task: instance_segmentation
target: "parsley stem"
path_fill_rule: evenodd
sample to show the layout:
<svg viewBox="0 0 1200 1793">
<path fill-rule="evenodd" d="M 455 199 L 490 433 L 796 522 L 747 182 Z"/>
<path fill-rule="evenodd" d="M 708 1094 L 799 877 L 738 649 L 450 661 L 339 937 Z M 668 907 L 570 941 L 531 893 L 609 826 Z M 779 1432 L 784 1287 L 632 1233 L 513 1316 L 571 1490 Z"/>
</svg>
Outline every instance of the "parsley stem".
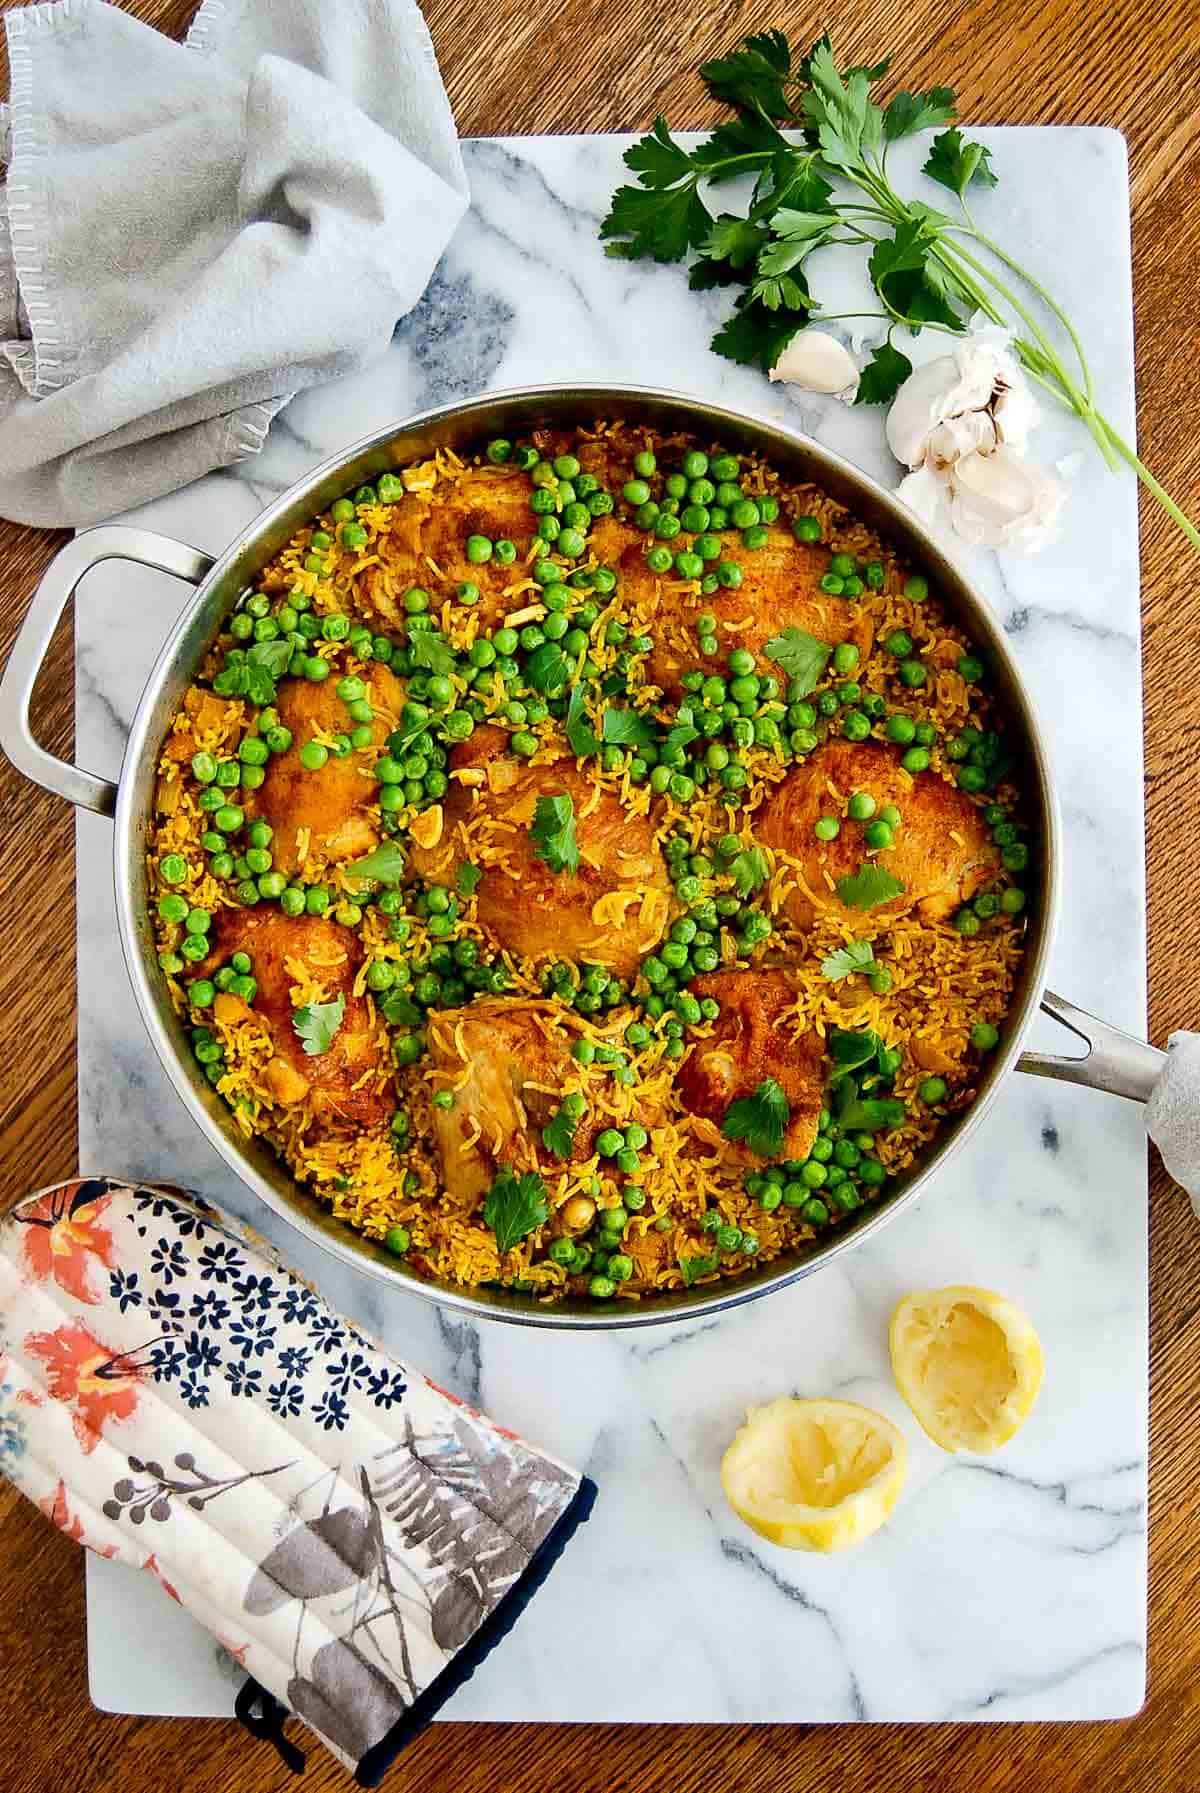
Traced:
<svg viewBox="0 0 1200 1793">
<path fill-rule="evenodd" d="M 1081 341 L 1069 316 L 1041 283 L 999 245 L 978 229 L 964 203 L 964 211 L 969 221 L 970 233 L 974 239 L 1021 278 L 1037 295 L 1058 320 L 1071 340 L 1080 368 L 1089 405 L 1093 400 L 1094 394 L 1091 370 Z"/>
<path fill-rule="evenodd" d="M 1135 473 L 1137 477 L 1182 532 L 1194 548 L 1200 551 L 1200 532 L 1152 474 L 1133 449 L 1120 435 L 1102 414 L 1096 412 L 1094 416 L 1097 425 L 1103 432 L 1111 446 Z"/>
</svg>

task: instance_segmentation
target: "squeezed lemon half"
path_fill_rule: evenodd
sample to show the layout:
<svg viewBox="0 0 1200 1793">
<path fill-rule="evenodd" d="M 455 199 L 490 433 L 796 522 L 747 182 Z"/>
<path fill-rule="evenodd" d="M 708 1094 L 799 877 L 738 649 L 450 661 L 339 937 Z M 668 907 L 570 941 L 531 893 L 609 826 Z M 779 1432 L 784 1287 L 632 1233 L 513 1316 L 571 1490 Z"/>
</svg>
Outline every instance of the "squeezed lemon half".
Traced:
<svg viewBox="0 0 1200 1793">
<path fill-rule="evenodd" d="M 722 1459 L 721 1480 L 727 1499 L 740 1518 L 761 1536 L 786 1548 L 831 1552 L 860 1542 L 881 1527 L 897 1501 L 905 1480 L 907 1449 L 903 1436 L 887 1417 L 853 1402 L 785 1397 L 751 1409 Z"/>
<path fill-rule="evenodd" d="M 898 1303 L 890 1327 L 890 1354 L 897 1386 L 926 1433 L 946 1451 L 991 1452 L 1008 1441 L 1029 1416 L 1041 1384 L 1044 1366 L 1041 1344 L 1030 1320 L 1016 1305 L 992 1291 L 965 1285 L 911 1293 Z"/>
</svg>

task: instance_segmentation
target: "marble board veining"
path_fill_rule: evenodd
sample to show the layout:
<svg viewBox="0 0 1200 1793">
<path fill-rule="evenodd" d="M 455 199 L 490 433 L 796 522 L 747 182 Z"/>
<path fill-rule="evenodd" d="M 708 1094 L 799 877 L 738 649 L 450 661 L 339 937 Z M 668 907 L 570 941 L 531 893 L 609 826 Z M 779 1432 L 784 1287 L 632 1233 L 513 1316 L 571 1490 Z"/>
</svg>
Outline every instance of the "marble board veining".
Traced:
<svg viewBox="0 0 1200 1793">
<path fill-rule="evenodd" d="M 1139 1109 L 1121 1101 L 1018 1076 L 1000 1093 L 988 1124 L 911 1210 L 866 1246 L 790 1290 L 701 1324 L 586 1337 L 464 1323 L 347 1270 L 309 1248 L 238 1183 L 183 1112 L 142 1029 L 116 944 L 108 823 L 81 814 L 78 831 L 80 1132 L 84 1168 L 188 1182 L 263 1228 L 341 1307 L 448 1386 L 589 1472 L 600 1486 L 596 1511 L 508 1639 L 446 1710 L 452 1719 L 842 1721 L 1097 1718 L 1134 1712 L 1144 1696 L 1147 1337 L 1145 1158 Z M 474 203 L 420 304 L 371 372 L 299 397 L 278 417 L 262 456 L 141 511 L 138 520 L 213 551 L 314 462 L 369 431 L 452 396 L 546 379 L 613 379 L 670 386 L 791 422 L 893 483 L 879 412 L 786 393 L 707 351 L 722 295 L 690 295 L 679 270 L 606 259 L 596 237 L 625 138 L 479 140 L 466 146 Z M 1047 462 L 1084 449 L 1060 543 L 1031 561 L 978 553 L 969 563 L 998 611 L 1048 727 L 1065 813 L 1065 899 L 1050 982 L 1075 1001 L 1136 1032 L 1145 1017 L 1138 552 L 1133 481 L 1101 471 L 1077 426 L 1063 417 L 1034 439 Z M 1108 130 L 986 131 L 1002 184 L 981 201 L 992 234 L 1021 251 L 1067 303 L 1091 352 L 1102 403 L 1132 437 L 1134 389 L 1125 143 Z M 894 1518 L 865 1548 L 828 1560 L 775 1550 L 741 1527 L 721 1498 L 718 1458 L 748 1405 L 784 1391 L 847 1396 L 892 1414 L 911 1440 L 911 1478 Z M 993 1285 L 1028 1306 L 1046 1346 L 1047 1381 L 1032 1420 L 996 1458 L 945 1457 L 922 1436 L 895 1392 L 886 1360 L 886 1317 L 901 1291 L 953 1281 Z M 89 1562 L 91 1694 L 103 1709 L 148 1713 L 229 1714 L 236 1679 L 210 1641 L 142 1575 Z M 110 566 L 87 577 L 76 615 L 79 760 L 114 776 L 139 689 L 187 590 L 141 570 Z M 861 294 L 850 265 L 833 270 L 839 301 Z"/>
</svg>

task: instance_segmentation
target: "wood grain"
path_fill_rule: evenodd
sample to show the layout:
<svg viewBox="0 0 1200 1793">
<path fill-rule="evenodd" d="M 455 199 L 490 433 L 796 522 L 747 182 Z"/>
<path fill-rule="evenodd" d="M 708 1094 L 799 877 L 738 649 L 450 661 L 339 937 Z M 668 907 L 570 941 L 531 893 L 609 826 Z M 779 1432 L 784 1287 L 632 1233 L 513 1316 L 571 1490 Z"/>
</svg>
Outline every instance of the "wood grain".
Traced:
<svg viewBox="0 0 1200 1793">
<path fill-rule="evenodd" d="M 915 1793 L 942 1787 L 1172 1793 L 1194 1785 L 1200 1733 L 1200 1293 L 1194 1222 L 1183 1198 L 1155 1165 L 1152 1183 L 1152 1473 L 1150 1700 L 1139 1718 L 1120 1725 L 818 1728 L 802 1727 L 437 1727 L 415 1746 L 391 1781 L 414 1793 L 454 1787 L 462 1793 L 525 1793 L 567 1785 L 576 1793 L 695 1793 L 713 1786 L 763 1793 Z M 1147 460 L 1194 514 L 1200 506 L 1200 440 L 1195 429 L 1200 257 L 1200 16 L 1193 0 L 876 0 L 843 0 L 831 16 L 840 47 L 867 61 L 889 49 L 907 87 L 953 81 L 964 116 L 984 123 L 1105 123 L 1127 134 L 1132 168 L 1140 441 Z M 719 3 L 686 16 L 643 0 L 560 0 L 551 17 L 531 3 L 499 9 L 493 0 L 431 0 L 426 10 L 462 134 L 645 128 L 660 108 L 678 125 L 705 126 L 715 115 L 694 78 L 696 64 L 751 29 L 777 23 L 803 41 L 821 28 L 807 9 Z M 268 1793 L 291 1783 L 272 1755 L 227 1723 L 98 1717 L 87 1704 L 80 1553 L 8 1489 L 0 1493 L 0 1639 L 5 1695 L 0 1711 L 0 1779 L 8 1793 L 50 1793 L 68 1779 L 75 1793 L 190 1787 L 217 1793 Z M 0 1012 L 5 1016 L 0 1192 L 43 1184 L 75 1168 L 72 818 L 64 806 L 24 787 L 0 764 L 6 851 L 0 876 L 9 942 L 0 960 Z M 1157 509 L 1142 507 L 1151 1038 L 1200 1022 L 1194 941 L 1200 896 L 1200 701 L 1200 570 Z M 6 653 L 32 589 L 64 536 L 0 523 L 0 654 Z M 44 679 L 39 721 L 45 742 L 64 752 L 71 744 L 71 644 L 64 628 Z M 135 0 L 128 10 L 177 35 L 193 10 L 186 0 Z M 334 1789 L 347 1784 L 333 1762 L 314 1747 L 305 1786 Z"/>
</svg>

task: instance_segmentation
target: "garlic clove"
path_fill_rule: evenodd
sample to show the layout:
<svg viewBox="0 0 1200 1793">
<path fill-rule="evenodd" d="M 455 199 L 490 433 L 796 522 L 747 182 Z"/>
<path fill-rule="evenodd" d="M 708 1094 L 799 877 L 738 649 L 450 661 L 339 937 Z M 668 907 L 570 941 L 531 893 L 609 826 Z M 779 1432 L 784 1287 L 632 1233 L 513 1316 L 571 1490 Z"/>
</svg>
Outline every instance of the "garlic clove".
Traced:
<svg viewBox="0 0 1200 1793">
<path fill-rule="evenodd" d="M 936 533 L 944 533 L 950 529 L 950 518 L 947 481 L 936 474 L 926 464 L 908 473 L 896 490 L 896 496 Z"/>
<path fill-rule="evenodd" d="M 800 331 L 784 349 L 769 375 L 770 380 L 795 385 L 816 393 L 835 395 L 852 393 L 857 387 L 859 376 L 856 364 L 843 344 L 830 334 L 813 328 L 807 328 Z"/>
<path fill-rule="evenodd" d="M 988 410 L 975 410 L 945 420 L 937 425 L 930 434 L 926 445 L 925 464 L 935 472 L 948 472 L 965 456 L 977 453 L 990 454 L 998 445 L 997 426 Z"/>
<path fill-rule="evenodd" d="M 911 469 L 919 467 L 925 460 L 930 434 L 948 414 L 944 403 L 956 380 L 956 365 L 952 356 L 938 357 L 918 368 L 900 385 L 889 410 L 885 426 L 888 443 L 896 459 Z"/>
<path fill-rule="evenodd" d="M 1003 446 L 989 454 L 970 453 L 955 465 L 948 484 L 950 520 L 955 532 L 973 545 L 1008 548 L 1023 553 L 1036 552 L 1056 536 L 1058 518 L 1066 498 L 1064 483 L 1046 469 L 1023 460 L 1013 449 Z"/>
</svg>

